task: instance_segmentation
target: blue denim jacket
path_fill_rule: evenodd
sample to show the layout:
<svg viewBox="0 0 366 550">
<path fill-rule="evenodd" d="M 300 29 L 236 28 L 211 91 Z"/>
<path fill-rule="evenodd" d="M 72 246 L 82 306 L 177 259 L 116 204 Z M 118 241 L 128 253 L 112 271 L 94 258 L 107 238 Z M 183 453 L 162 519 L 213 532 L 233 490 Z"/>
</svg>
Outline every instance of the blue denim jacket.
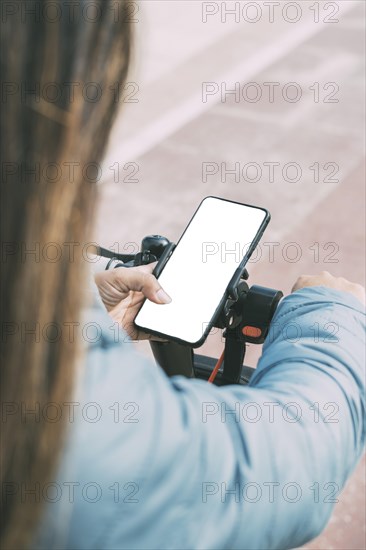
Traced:
<svg viewBox="0 0 366 550">
<path fill-rule="evenodd" d="M 205 382 L 177 377 L 170 379 L 151 361 L 136 353 L 134 345 L 115 329 L 100 304 L 88 309 L 87 321 L 104 329 L 95 342 L 90 344 L 74 405 L 70 409 L 69 436 L 56 482 L 45 491 L 43 497 L 47 504 L 36 548 L 105 549 L 285 549 L 300 546 L 320 533 L 327 523 L 341 490 L 361 455 L 365 439 L 365 331 L 363 308 L 351 295 L 322 287 L 304 288 L 283 299 L 277 311 L 259 363 L 249 386 L 218 388 Z"/>
</svg>

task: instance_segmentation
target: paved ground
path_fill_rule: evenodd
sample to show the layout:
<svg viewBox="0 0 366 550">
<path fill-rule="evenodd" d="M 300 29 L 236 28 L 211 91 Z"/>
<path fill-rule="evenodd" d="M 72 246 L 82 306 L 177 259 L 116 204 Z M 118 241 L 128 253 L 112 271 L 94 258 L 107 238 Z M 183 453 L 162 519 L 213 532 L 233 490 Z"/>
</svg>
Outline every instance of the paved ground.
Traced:
<svg viewBox="0 0 366 550">
<path fill-rule="evenodd" d="M 135 25 L 137 40 L 135 68 L 124 97 L 136 103 L 126 103 L 115 127 L 103 168 L 102 198 L 96 239 L 106 247 L 118 242 L 119 250 L 135 250 L 144 235 L 158 232 L 176 240 L 200 200 L 208 193 L 267 207 L 272 213 L 272 222 L 262 241 L 261 256 L 250 264 L 250 281 L 288 291 L 299 274 L 316 272 L 325 269 L 361 282 L 365 280 L 364 245 L 365 210 L 364 163 L 364 75 L 365 5 L 363 1 L 313 2 L 303 0 L 296 3 L 300 11 L 284 1 L 273 15 L 273 23 L 264 2 L 237 2 L 241 11 L 234 15 L 225 14 L 222 2 L 160 1 L 142 1 Z M 362 463 L 341 495 L 327 530 L 306 549 L 365 549 L 365 471 Z M 204 348 L 206 353 L 217 356 L 222 348 L 220 336 L 210 336 Z M 246 362 L 254 366 L 261 350 L 251 347 Z M 270 243 L 273 247 L 273 258 L 269 255 Z M 226 2 L 226 7 L 235 6 L 235 2 Z"/>
</svg>

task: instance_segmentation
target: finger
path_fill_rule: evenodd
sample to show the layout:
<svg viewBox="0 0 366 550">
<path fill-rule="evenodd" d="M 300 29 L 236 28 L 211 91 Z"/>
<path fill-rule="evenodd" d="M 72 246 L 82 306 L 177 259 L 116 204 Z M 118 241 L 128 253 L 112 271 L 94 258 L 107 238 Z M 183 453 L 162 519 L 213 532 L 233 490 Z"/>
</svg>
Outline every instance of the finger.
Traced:
<svg viewBox="0 0 366 550">
<path fill-rule="evenodd" d="M 146 264 L 142 265 L 134 268 L 143 272 L 149 273 L 153 273 L 153 271 L 155 268 L 158 262 L 152 262 L 154 263 Z"/>
<path fill-rule="evenodd" d="M 126 271 L 123 275 L 123 283 L 127 286 L 129 290 L 142 292 L 144 296 L 153 302 L 159 304 L 167 304 L 171 302 L 171 298 L 169 296 L 162 288 L 157 279 L 153 276 L 151 272 L 147 272 L 146 268 L 150 268 L 150 266 L 143 266 L 144 269 L 139 268 L 133 269 L 135 268 L 126 269 Z"/>
<path fill-rule="evenodd" d="M 291 292 L 294 292 L 304 287 L 309 280 L 310 279 L 314 278 L 313 277 L 309 275 L 301 275 L 296 281 L 291 290 Z"/>
</svg>

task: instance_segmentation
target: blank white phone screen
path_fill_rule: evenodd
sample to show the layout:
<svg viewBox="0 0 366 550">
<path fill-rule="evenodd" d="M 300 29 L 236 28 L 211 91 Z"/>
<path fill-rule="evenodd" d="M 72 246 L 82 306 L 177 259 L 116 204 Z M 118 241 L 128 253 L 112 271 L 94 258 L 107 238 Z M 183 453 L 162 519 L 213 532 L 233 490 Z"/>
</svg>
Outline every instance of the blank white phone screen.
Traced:
<svg viewBox="0 0 366 550">
<path fill-rule="evenodd" d="M 188 343 L 195 344 L 199 342 L 212 319 L 219 304 L 235 271 L 255 239 L 266 216 L 266 211 L 261 209 L 219 199 L 209 196 L 203 201 L 167 263 L 159 278 L 159 283 L 172 299 L 172 303 L 165 305 L 158 305 L 146 300 L 136 318 L 135 322 L 139 327 L 181 340 Z"/>
</svg>

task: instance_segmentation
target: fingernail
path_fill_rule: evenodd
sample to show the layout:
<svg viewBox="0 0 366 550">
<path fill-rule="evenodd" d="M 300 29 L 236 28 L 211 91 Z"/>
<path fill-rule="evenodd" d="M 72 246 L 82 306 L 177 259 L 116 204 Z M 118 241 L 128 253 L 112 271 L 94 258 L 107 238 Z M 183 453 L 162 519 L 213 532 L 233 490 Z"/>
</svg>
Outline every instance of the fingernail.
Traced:
<svg viewBox="0 0 366 550">
<path fill-rule="evenodd" d="M 165 304 L 171 303 L 172 300 L 168 294 L 161 288 L 156 294 L 157 299 L 162 303 Z"/>
</svg>

